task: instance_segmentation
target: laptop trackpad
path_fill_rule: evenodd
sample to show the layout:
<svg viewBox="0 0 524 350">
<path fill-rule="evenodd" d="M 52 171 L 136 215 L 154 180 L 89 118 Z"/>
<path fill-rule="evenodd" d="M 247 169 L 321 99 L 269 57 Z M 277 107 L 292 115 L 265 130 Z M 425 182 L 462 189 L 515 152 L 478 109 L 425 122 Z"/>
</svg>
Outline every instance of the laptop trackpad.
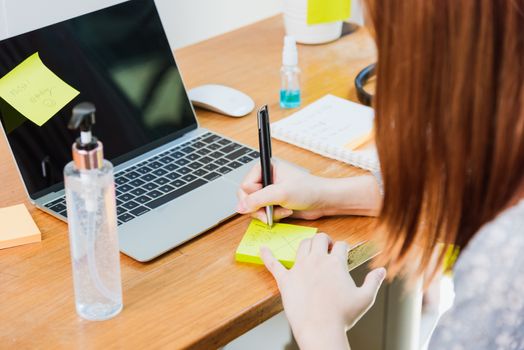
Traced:
<svg viewBox="0 0 524 350">
<path fill-rule="evenodd" d="M 237 202 L 236 195 L 238 186 L 230 181 L 221 178 L 196 189 L 158 208 L 119 227 L 120 249 L 123 253 L 139 261 L 148 261 L 166 252 L 205 231 L 234 214 Z"/>
</svg>

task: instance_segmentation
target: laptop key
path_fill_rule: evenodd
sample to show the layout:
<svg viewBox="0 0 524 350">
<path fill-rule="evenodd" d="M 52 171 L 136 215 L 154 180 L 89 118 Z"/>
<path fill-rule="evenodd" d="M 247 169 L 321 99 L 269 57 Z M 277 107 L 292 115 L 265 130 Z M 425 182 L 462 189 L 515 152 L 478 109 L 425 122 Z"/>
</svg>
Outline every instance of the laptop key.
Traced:
<svg viewBox="0 0 524 350">
<path fill-rule="evenodd" d="M 150 209 L 144 206 L 140 206 L 130 211 L 131 214 L 135 215 L 135 217 L 142 215 L 150 211 Z"/>
<path fill-rule="evenodd" d="M 145 195 L 142 195 L 142 196 L 135 198 L 135 201 L 142 204 L 149 202 L 151 199 L 151 198 Z"/>
<path fill-rule="evenodd" d="M 192 174 L 188 174 L 184 176 L 183 175 L 182 180 L 183 180 L 187 182 L 190 182 L 198 178 Z"/>
<path fill-rule="evenodd" d="M 118 215 L 118 220 L 124 223 L 129 221 L 134 218 L 133 216 L 127 213 L 125 213 L 123 214 L 119 216 Z"/>
<path fill-rule="evenodd" d="M 179 151 L 176 151 L 172 153 L 171 156 L 175 158 L 176 159 L 177 159 L 181 158 L 185 156 L 185 154 Z"/>
<path fill-rule="evenodd" d="M 224 158 L 221 158 L 217 160 L 216 159 L 215 163 L 221 166 L 228 164 L 229 162 L 228 160 Z"/>
<path fill-rule="evenodd" d="M 154 190 L 150 192 L 149 191 L 148 196 L 154 199 L 155 198 L 157 198 L 163 195 L 163 193 L 157 190 Z"/>
<path fill-rule="evenodd" d="M 205 184 L 207 182 L 201 179 L 198 179 L 193 182 L 175 190 L 146 204 L 147 208 L 153 209 L 158 207 L 195 189 Z"/>
<path fill-rule="evenodd" d="M 213 143 L 221 139 L 222 138 L 217 135 L 211 134 L 211 135 L 203 139 L 202 138 L 202 142 L 206 143 L 208 144 Z"/>
<path fill-rule="evenodd" d="M 132 200 L 135 197 L 131 194 L 129 193 L 125 193 L 117 197 L 121 200 L 125 202 Z"/>
<path fill-rule="evenodd" d="M 173 161 L 173 158 L 172 158 L 168 156 L 165 156 L 161 158 L 160 157 L 159 162 L 166 164 L 167 164 Z"/>
<path fill-rule="evenodd" d="M 156 189 L 159 185 L 155 183 L 151 182 L 152 183 L 147 183 L 142 187 L 145 189 L 149 191 Z"/>
<path fill-rule="evenodd" d="M 180 150 L 182 151 L 180 152 L 184 152 L 182 153 L 188 154 L 194 152 L 196 149 L 190 146 L 188 146 L 186 147 Z"/>
<path fill-rule="evenodd" d="M 63 202 L 63 198 L 59 198 L 59 199 L 53 201 L 49 203 L 45 204 L 45 207 L 49 208 L 53 206 L 62 202 Z"/>
<path fill-rule="evenodd" d="M 192 169 L 195 170 L 203 166 L 203 164 L 199 162 L 195 161 L 196 162 L 193 162 L 187 165 Z"/>
<path fill-rule="evenodd" d="M 229 162 L 228 166 L 234 169 L 238 168 L 243 165 L 242 163 L 235 161 L 234 161 L 230 163 Z"/>
<path fill-rule="evenodd" d="M 66 206 L 60 203 L 59 203 L 55 205 L 50 208 L 52 210 L 56 212 L 60 212 L 65 210 L 66 208 Z"/>
<path fill-rule="evenodd" d="M 67 210 L 65 210 L 61 212 L 59 212 L 60 216 L 61 214 L 62 216 L 67 218 Z"/>
<path fill-rule="evenodd" d="M 227 159 L 232 160 L 236 159 L 250 152 L 251 150 L 247 148 L 243 147 L 231 153 L 226 156 Z"/>
<path fill-rule="evenodd" d="M 217 143 L 223 146 L 227 145 L 231 143 L 232 143 L 232 142 L 226 139 L 220 139 Z"/>
<path fill-rule="evenodd" d="M 222 148 L 222 145 L 221 145 L 217 143 L 213 143 L 215 144 L 211 144 L 206 147 L 209 149 L 210 149 L 214 151 L 219 149 Z"/>
<path fill-rule="evenodd" d="M 213 162 L 213 158 L 206 156 L 202 157 L 204 158 L 199 159 L 199 163 L 200 162 L 204 164 L 210 163 Z"/>
<path fill-rule="evenodd" d="M 220 168 L 217 171 L 222 174 L 225 174 L 231 171 L 231 169 L 225 166 Z"/>
<path fill-rule="evenodd" d="M 210 150 L 206 148 L 201 148 L 203 149 L 199 149 L 196 153 L 200 155 L 204 156 L 212 152 L 210 151 L 212 150 Z"/>
<path fill-rule="evenodd" d="M 249 156 L 253 158 L 258 158 L 260 156 L 259 152 L 255 151 L 253 151 L 249 153 Z"/>
<path fill-rule="evenodd" d="M 122 192 L 127 192 L 133 189 L 132 187 L 126 184 L 122 184 L 124 185 L 117 186 L 117 189 Z"/>
<path fill-rule="evenodd" d="M 126 212 L 127 211 L 123 208 L 119 206 L 117 206 L 116 211 L 117 215 L 120 215 Z"/>
<path fill-rule="evenodd" d="M 167 172 L 165 169 L 157 169 L 153 171 L 153 175 L 154 174 L 158 176 L 162 176 L 168 173 Z"/>
<path fill-rule="evenodd" d="M 178 168 L 178 173 L 183 174 L 183 175 L 187 174 L 191 172 L 191 169 L 187 167 L 183 167 L 179 169 Z"/>
<path fill-rule="evenodd" d="M 141 174 L 143 175 L 148 173 L 152 171 L 152 168 L 150 168 L 146 166 L 141 166 L 143 167 L 139 167 L 136 171 Z"/>
<path fill-rule="evenodd" d="M 122 204 L 123 207 L 129 210 L 131 210 L 137 207 L 139 204 L 133 201 L 129 201 Z"/>
<path fill-rule="evenodd" d="M 215 164 L 208 164 L 204 166 L 204 170 L 205 169 L 209 171 L 212 171 L 216 169 L 217 168 L 219 167 Z"/>
<path fill-rule="evenodd" d="M 194 161 L 202 157 L 196 153 L 192 153 L 190 154 L 186 157 L 186 158 L 192 161 Z"/>
<path fill-rule="evenodd" d="M 142 175 L 141 179 L 146 182 L 154 181 L 153 180 L 157 178 L 152 174 L 147 174 L 143 176 Z"/>
<path fill-rule="evenodd" d="M 161 163 L 157 161 L 154 161 L 148 164 L 148 165 L 150 168 L 157 169 L 161 167 L 162 165 Z"/>
<path fill-rule="evenodd" d="M 215 172 L 212 172 L 204 176 L 204 180 L 205 179 L 209 181 L 212 181 L 220 177 L 221 175 L 219 173 Z"/>
<path fill-rule="evenodd" d="M 239 158 L 238 161 L 244 164 L 246 164 L 252 161 L 252 158 L 248 156 L 243 156 Z"/>
<path fill-rule="evenodd" d="M 176 162 L 175 160 L 175 164 L 180 165 L 178 166 L 183 166 L 189 163 L 189 160 L 188 160 L 184 158 L 180 159 L 179 158 Z"/>
<path fill-rule="evenodd" d="M 165 176 L 171 180 L 174 180 L 180 178 L 182 175 L 176 172 L 172 172 L 168 174 Z"/>
<path fill-rule="evenodd" d="M 169 185 L 164 185 L 160 187 L 159 186 L 158 190 L 164 193 L 167 193 L 175 189 L 175 188 Z"/>
<path fill-rule="evenodd" d="M 138 187 L 144 184 L 145 183 L 144 181 L 139 179 L 134 179 L 136 180 L 131 181 L 129 184 L 134 187 Z"/>
<path fill-rule="evenodd" d="M 224 153 L 223 153 L 219 151 L 217 151 L 210 153 L 209 156 L 210 157 L 214 159 L 217 159 L 222 157 L 223 155 L 224 157 Z"/>
<path fill-rule="evenodd" d="M 133 180 L 134 179 L 136 179 L 141 176 L 140 175 L 138 172 L 134 171 L 127 173 L 125 175 L 126 178 Z"/>
<path fill-rule="evenodd" d="M 231 144 L 222 148 L 221 151 L 227 154 L 239 149 L 243 147 L 242 146 L 238 144 L 234 143 Z"/>
<path fill-rule="evenodd" d="M 115 183 L 116 185 L 120 185 L 126 183 L 128 180 L 122 176 L 118 177 L 115 178 Z"/>
<path fill-rule="evenodd" d="M 136 188 L 129 192 L 132 194 L 136 196 L 144 195 L 143 194 L 147 192 L 142 188 Z"/>
<path fill-rule="evenodd" d="M 168 164 L 163 168 L 169 171 L 173 171 L 177 169 L 179 167 L 173 163 L 169 163 L 171 164 Z"/>
<path fill-rule="evenodd" d="M 180 179 L 174 181 L 173 180 L 170 184 L 176 188 L 178 188 L 183 186 L 187 183 L 186 182 Z"/>
<path fill-rule="evenodd" d="M 204 143 L 200 141 L 197 141 L 193 143 L 193 147 L 197 148 L 201 148 L 206 146 L 205 145 Z"/>
<path fill-rule="evenodd" d="M 159 185 L 164 185 L 168 183 L 170 181 L 166 178 L 162 177 L 163 178 L 159 178 L 154 181 L 156 183 Z"/>
</svg>

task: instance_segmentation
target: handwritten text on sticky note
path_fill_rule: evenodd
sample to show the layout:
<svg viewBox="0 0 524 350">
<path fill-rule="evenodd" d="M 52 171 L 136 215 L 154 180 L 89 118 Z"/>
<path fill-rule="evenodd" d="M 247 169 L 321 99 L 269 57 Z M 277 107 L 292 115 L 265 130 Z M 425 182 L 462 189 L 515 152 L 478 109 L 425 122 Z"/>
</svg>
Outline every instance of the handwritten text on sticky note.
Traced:
<svg viewBox="0 0 524 350">
<path fill-rule="evenodd" d="M 252 220 L 246 232 L 239 245 L 235 254 L 236 261 L 258 264 L 263 264 L 259 254 L 261 245 L 268 247 L 276 258 L 285 266 L 289 268 L 293 266 L 297 250 L 301 241 L 304 239 L 313 237 L 317 233 L 317 228 L 278 223 L 271 228 L 264 223 L 258 220 Z"/>
<path fill-rule="evenodd" d="M 309 25 L 333 22 L 337 21 L 341 21 L 349 18 L 350 16 L 351 0 L 308 0 L 307 17 L 307 24 Z"/>
<path fill-rule="evenodd" d="M 41 126 L 57 113 L 80 93 L 62 80 L 44 65 L 37 52 L 21 63 L 6 75 L 0 79 L 0 97 L 8 103 L 24 116 L 39 126 Z"/>
</svg>

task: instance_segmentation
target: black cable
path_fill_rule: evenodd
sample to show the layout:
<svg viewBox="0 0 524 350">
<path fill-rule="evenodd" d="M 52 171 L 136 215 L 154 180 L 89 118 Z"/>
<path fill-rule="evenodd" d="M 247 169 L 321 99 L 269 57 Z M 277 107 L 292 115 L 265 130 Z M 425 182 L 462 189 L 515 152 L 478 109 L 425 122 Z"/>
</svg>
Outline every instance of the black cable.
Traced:
<svg viewBox="0 0 524 350">
<path fill-rule="evenodd" d="M 360 102 L 365 105 L 370 106 L 372 101 L 373 95 L 367 92 L 364 87 L 369 80 L 375 75 L 376 63 L 373 63 L 360 71 L 357 75 L 355 79 L 355 87 L 357 92 L 357 96 Z"/>
</svg>

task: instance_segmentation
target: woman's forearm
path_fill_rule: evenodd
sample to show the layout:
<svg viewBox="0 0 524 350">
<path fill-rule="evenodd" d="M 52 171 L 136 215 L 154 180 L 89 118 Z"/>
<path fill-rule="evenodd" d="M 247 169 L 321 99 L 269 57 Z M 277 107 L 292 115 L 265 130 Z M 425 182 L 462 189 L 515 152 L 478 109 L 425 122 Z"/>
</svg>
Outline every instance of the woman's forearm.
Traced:
<svg viewBox="0 0 524 350">
<path fill-rule="evenodd" d="M 376 216 L 380 213 L 382 202 L 382 196 L 380 192 L 379 186 L 374 176 L 369 175 L 355 177 L 332 179 L 333 178 L 325 179 L 323 189 L 323 198 L 325 210 L 325 215 L 353 215 Z"/>
</svg>

